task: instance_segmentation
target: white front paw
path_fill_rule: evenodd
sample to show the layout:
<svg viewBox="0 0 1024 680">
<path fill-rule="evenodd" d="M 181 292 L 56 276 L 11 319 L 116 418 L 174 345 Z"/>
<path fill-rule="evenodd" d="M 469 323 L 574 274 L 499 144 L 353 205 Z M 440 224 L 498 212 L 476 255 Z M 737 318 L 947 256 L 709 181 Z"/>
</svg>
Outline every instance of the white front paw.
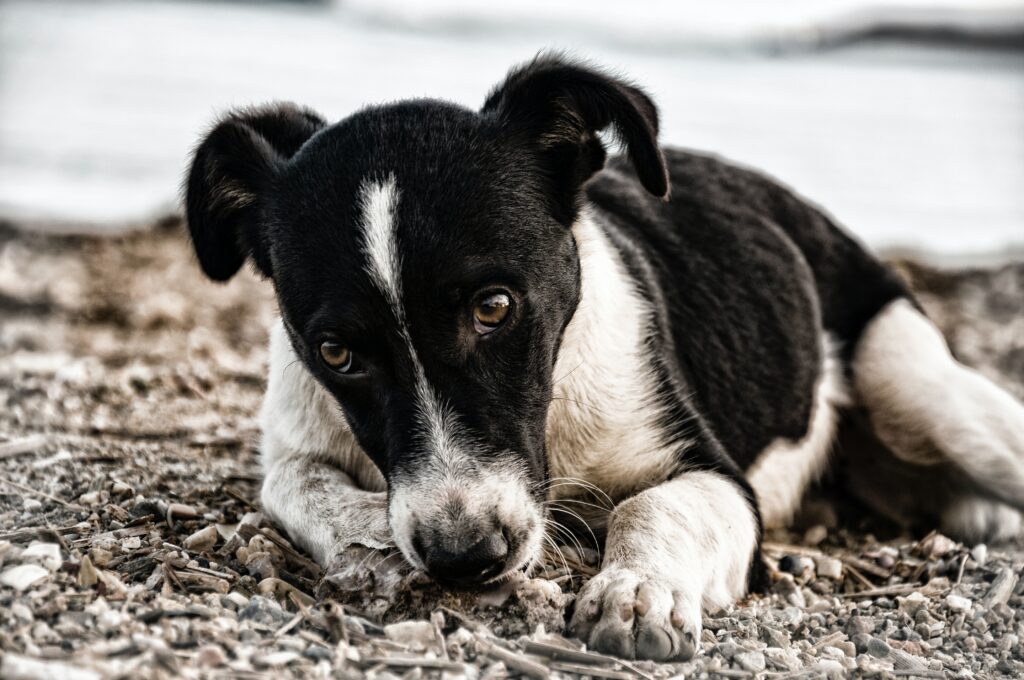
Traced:
<svg viewBox="0 0 1024 680">
<path fill-rule="evenodd" d="M 628 568 L 609 566 L 588 582 L 579 593 L 569 631 L 587 644 L 589 648 L 626 659 L 689 660 L 696 652 L 701 630 L 701 594 L 654 575 L 643 574 Z"/>
</svg>

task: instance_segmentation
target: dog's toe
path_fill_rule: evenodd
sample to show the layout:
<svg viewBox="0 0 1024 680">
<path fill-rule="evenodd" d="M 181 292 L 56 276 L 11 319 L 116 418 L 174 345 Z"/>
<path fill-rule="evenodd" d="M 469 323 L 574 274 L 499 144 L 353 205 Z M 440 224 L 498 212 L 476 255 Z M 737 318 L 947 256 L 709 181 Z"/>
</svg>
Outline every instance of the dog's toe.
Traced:
<svg viewBox="0 0 1024 680">
<path fill-rule="evenodd" d="M 603 571 L 585 586 L 579 597 L 570 632 L 586 642 L 594 650 L 624 658 L 639 658 L 659 661 L 690 659 L 695 653 L 700 630 L 700 606 L 691 604 L 700 601 L 656 578 L 645 578 L 628 569 L 614 568 Z"/>
<path fill-rule="evenodd" d="M 640 587 L 637 594 L 638 610 L 642 611 L 637 627 L 636 644 L 636 657 L 654 660 L 686 660 L 694 656 L 701 623 L 700 606 L 684 592 L 654 580 L 646 580 Z"/>
</svg>

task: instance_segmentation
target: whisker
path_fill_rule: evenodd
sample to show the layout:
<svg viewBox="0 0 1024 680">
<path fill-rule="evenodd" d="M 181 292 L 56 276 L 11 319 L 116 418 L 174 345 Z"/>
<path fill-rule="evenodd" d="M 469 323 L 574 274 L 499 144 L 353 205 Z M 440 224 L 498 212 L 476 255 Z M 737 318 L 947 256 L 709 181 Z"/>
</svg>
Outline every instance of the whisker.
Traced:
<svg viewBox="0 0 1024 680">
<path fill-rule="evenodd" d="M 572 545 L 580 559 L 582 561 L 584 557 L 583 551 L 583 547 L 576 535 L 570 530 L 554 521 L 552 528 L 556 531 L 558 536 L 569 541 Z"/>
<path fill-rule="evenodd" d="M 579 521 L 583 527 L 585 527 L 590 535 L 596 551 L 600 552 L 599 543 L 593 531 L 588 524 L 579 514 L 568 508 L 561 508 L 560 506 L 559 510 Z"/>
<path fill-rule="evenodd" d="M 557 379 L 553 383 L 553 385 L 557 385 L 558 383 L 572 375 L 576 370 L 586 363 L 585 360 L 581 360 L 576 366 L 563 376 Z"/>
<path fill-rule="evenodd" d="M 611 497 L 602 489 L 596 485 L 583 479 L 566 477 L 555 477 L 542 482 L 547 486 L 542 490 L 549 491 L 560 486 L 575 485 L 583 489 L 590 491 L 596 496 L 595 500 L 605 500 L 609 506 L 605 509 L 611 510 L 616 505 Z"/>
<path fill-rule="evenodd" d="M 576 498 L 563 498 L 549 501 L 546 502 L 551 504 L 562 503 L 573 503 L 592 508 L 601 512 L 609 512 L 610 510 L 604 506 L 600 506 L 591 502 Z"/>
<path fill-rule="evenodd" d="M 607 416 L 612 416 L 612 414 L 590 403 L 575 399 L 570 397 L 552 396 L 551 399 L 554 400 L 566 401 L 574 403 L 580 406 L 586 407 Z"/>
<path fill-rule="evenodd" d="M 573 577 L 573 570 L 568 565 L 563 552 L 553 540 L 546 533 L 542 536 L 550 547 L 554 549 L 555 552 L 560 559 L 563 567 L 570 576 L 571 580 Z"/>
</svg>

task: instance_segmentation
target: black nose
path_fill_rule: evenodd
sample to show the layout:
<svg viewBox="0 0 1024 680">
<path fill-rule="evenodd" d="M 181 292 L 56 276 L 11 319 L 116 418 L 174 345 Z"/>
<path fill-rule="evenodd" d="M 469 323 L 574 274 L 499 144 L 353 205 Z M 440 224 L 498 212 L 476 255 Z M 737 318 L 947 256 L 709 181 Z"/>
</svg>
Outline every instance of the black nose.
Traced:
<svg viewBox="0 0 1024 680">
<path fill-rule="evenodd" d="M 495 530 L 462 550 L 459 540 L 448 540 L 435 534 L 429 541 L 418 530 L 414 539 L 414 545 L 423 560 L 430 575 L 437 580 L 458 585 L 467 585 L 483 582 L 500 574 L 505 568 L 509 550 L 508 542 L 502 532 Z"/>
</svg>

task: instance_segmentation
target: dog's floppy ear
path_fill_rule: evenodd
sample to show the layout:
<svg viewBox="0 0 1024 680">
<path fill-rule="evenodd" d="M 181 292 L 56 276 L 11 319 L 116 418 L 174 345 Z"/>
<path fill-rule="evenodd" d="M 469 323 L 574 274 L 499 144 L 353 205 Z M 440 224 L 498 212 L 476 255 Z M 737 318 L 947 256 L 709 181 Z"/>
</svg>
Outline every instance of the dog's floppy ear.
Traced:
<svg viewBox="0 0 1024 680">
<path fill-rule="evenodd" d="M 667 199 L 669 192 L 668 173 L 664 158 L 657 144 L 658 112 L 651 99 L 639 88 L 600 71 L 558 55 L 542 54 L 532 61 L 512 70 L 504 82 L 491 92 L 481 112 L 496 115 L 509 130 L 525 139 L 540 155 L 544 170 L 552 184 L 556 199 L 556 218 L 567 222 L 575 218 L 581 185 L 604 165 L 606 153 L 597 133 L 610 126 L 624 144 L 642 184 L 652 195 Z"/>
<path fill-rule="evenodd" d="M 249 256 L 263 276 L 272 277 L 269 255 L 264 245 L 262 223 L 263 202 L 267 191 L 281 164 L 293 155 L 325 122 L 317 115 L 288 102 L 234 111 L 223 117 L 200 144 L 195 152 L 185 186 L 185 201 L 188 226 L 201 269 L 213 280 L 224 281 L 231 279 Z"/>
</svg>

